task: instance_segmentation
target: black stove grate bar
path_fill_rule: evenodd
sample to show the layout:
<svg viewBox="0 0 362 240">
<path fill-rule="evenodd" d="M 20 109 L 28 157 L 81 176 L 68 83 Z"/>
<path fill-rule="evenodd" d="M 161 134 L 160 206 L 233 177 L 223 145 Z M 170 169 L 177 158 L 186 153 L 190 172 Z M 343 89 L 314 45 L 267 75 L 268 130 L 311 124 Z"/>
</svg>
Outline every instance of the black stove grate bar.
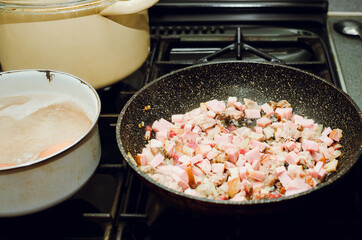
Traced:
<svg viewBox="0 0 362 240">
<path fill-rule="evenodd" d="M 122 195 L 124 191 L 125 186 L 124 185 L 125 179 L 124 181 L 125 176 L 121 173 L 125 171 L 125 166 L 123 162 L 123 164 L 100 164 L 96 170 L 96 173 L 105 174 L 110 174 L 116 178 L 116 187 L 112 204 L 111 208 L 109 213 L 83 213 L 83 218 L 86 220 L 98 223 L 103 229 L 104 234 L 103 236 L 103 240 L 107 240 L 112 239 L 116 229 L 118 221 L 118 214 L 120 207 L 119 202 Z"/>
<path fill-rule="evenodd" d="M 195 64 L 195 62 L 189 61 L 179 61 L 173 60 L 175 61 L 156 61 L 157 66 L 163 68 L 169 68 L 171 69 L 181 67 L 185 67 L 190 66 Z M 284 65 L 290 66 L 303 68 L 304 67 L 321 67 L 325 66 L 326 63 L 323 61 L 299 61 L 295 62 L 284 62 Z"/>
<path fill-rule="evenodd" d="M 247 51 L 252 53 L 268 61 L 280 64 L 284 64 L 284 61 L 281 60 L 271 55 L 257 49 L 248 44 L 244 43 L 242 40 L 242 31 L 240 27 L 236 27 L 235 42 L 218 51 L 200 59 L 195 62 L 198 63 L 204 63 L 208 62 L 213 59 L 224 54 L 225 53 L 230 51 L 234 51 L 236 56 L 236 60 L 241 60 L 242 58 L 242 53 L 243 51 Z"/>
</svg>

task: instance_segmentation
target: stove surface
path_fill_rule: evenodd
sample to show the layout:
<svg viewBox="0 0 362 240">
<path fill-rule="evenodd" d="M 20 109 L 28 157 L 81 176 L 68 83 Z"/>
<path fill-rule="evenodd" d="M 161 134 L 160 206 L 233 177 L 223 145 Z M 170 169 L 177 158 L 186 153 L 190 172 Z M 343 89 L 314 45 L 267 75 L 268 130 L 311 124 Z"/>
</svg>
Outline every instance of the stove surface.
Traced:
<svg viewBox="0 0 362 240">
<path fill-rule="evenodd" d="M 207 62 L 234 60 L 259 62 L 268 61 L 298 68 L 317 75 L 338 86 L 340 85 L 328 42 L 324 24 L 323 15 L 325 1 L 311 1 L 303 4 L 299 1 L 285 1 L 285 8 L 293 10 L 291 13 L 313 8 L 312 15 L 299 14 L 297 18 L 310 19 L 304 24 L 296 27 L 300 22 L 287 23 L 288 16 L 283 20 L 280 14 L 275 21 L 267 21 L 274 11 L 264 5 L 262 9 L 270 9 L 261 15 L 255 15 L 253 22 L 249 19 L 253 15 L 241 14 L 237 9 L 244 9 L 246 3 L 250 3 L 249 9 L 259 9 L 256 4 L 261 1 L 226 1 L 226 5 L 220 5 L 222 1 L 184 1 L 182 5 L 177 1 L 160 1 L 159 5 L 150 11 L 151 52 L 144 65 L 129 77 L 111 86 L 98 90 L 102 104 L 102 111 L 99 123 L 102 147 L 101 162 L 96 172 L 87 185 L 71 198 L 52 208 L 38 213 L 22 217 L 0 219 L 0 240 L 17 239 L 169 239 L 237 239 L 250 237 L 260 239 L 275 236 L 279 239 L 320 238 L 362 239 L 362 192 L 357 173 L 362 170 L 359 163 L 346 177 L 318 195 L 296 206 L 291 206 L 284 211 L 250 216 L 207 216 L 192 212 L 184 211 L 166 202 L 144 187 L 140 180 L 132 174 L 123 159 L 116 142 L 115 129 L 119 113 L 124 105 L 135 92 L 158 77 L 177 69 L 195 64 Z M 219 9 L 227 12 L 211 20 Z M 199 9 L 206 9 L 204 14 L 200 14 Z M 185 5 L 190 12 L 184 13 Z M 199 16 L 198 21 L 193 21 L 195 16 Z M 230 10 L 236 5 L 237 10 Z M 315 21 L 307 17 L 312 16 Z M 177 15 L 168 16 L 173 13 Z"/>
</svg>

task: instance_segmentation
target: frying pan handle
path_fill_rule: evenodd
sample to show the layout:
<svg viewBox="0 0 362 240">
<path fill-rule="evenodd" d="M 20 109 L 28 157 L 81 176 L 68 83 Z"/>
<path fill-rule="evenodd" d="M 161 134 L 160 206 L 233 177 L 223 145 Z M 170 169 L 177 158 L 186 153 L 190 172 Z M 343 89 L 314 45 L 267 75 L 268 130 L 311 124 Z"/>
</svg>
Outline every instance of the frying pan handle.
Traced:
<svg viewBox="0 0 362 240">
<path fill-rule="evenodd" d="M 121 1 L 117 1 L 109 6 L 102 10 L 99 14 L 105 16 L 123 15 L 130 14 L 134 14 L 142 11 L 147 9 L 151 7 L 159 1 L 157 0 L 119 0 Z"/>
</svg>

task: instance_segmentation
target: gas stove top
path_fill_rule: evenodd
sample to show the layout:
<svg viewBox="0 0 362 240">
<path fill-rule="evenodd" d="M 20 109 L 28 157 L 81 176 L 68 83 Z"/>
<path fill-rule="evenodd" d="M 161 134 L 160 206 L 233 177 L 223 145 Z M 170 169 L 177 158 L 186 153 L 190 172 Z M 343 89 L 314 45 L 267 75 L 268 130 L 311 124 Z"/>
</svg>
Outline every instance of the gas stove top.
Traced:
<svg viewBox="0 0 362 240">
<path fill-rule="evenodd" d="M 266 61 L 298 68 L 320 76 L 335 85 L 340 86 L 329 44 L 325 24 L 327 1 L 181 1 L 169 0 L 160 2 L 149 11 L 150 20 L 151 48 L 149 56 L 143 66 L 130 76 L 117 84 L 98 90 L 102 104 L 102 111 L 99 123 L 102 147 L 101 163 L 93 177 L 78 193 L 64 202 L 48 210 L 23 217 L 0 219 L 0 239 L 150 239 L 239 239 L 243 237 L 266 238 L 273 236 L 280 238 L 299 238 L 312 237 L 335 238 L 362 239 L 362 213 L 361 188 L 357 183 L 356 172 L 360 171 L 360 165 L 356 166 L 350 174 L 318 197 L 311 200 L 313 207 L 306 208 L 302 206 L 292 207 L 287 211 L 278 213 L 252 216 L 204 216 L 197 213 L 183 211 L 159 198 L 143 186 L 139 179 L 130 172 L 118 149 L 115 134 L 115 128 L 119 113 L 128 99 L 144 85 L 165 74 L 183 67 L 208 62 L 234 60 L 260 62 Z"/>
</svg>

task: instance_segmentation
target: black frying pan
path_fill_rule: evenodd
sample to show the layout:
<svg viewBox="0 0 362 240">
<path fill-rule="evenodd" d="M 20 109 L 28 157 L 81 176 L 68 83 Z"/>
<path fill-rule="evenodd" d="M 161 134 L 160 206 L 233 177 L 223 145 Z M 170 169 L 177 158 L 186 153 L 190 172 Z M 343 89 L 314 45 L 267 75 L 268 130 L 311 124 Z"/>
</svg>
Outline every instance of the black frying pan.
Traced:
<svg viewBox="0 0 362 240">
<path fill-rule="evenodd" d="M 118 145 L 121 152 L 129 165 L 145 184 L 168 201 L 182 208 L 204 213 L 223 214 L 270 212 L 293 204 L 329 186 L 348 172 L 356 163 L 362 151 L 362 115 L 359 109 L 352 99 L 342 91 L 331 84 L 316 76 L 294 68 L 270 64 L 260 63 L 222 62 L 198 65 L 186 68 L 164 75 L 141 89 L 127 102 L 120 114 L 117 125 L 116 134 Z M 261 103 L 272 101 L 286 100 L 291 103 L 295 113 L 303 113 L 317 122 L 332 128 L 341 128 L 343 132 L 343 137 L 341 141 L 343 154 L 340 159 L 337 171 L 329 176 L 323 183 L 308 191 L 295 195 L 280 198 L 243 202 L 237 202 L 217 200 L 211 200 L 187 195 L 161 185 L 139 170 L 126 154 L 130 153 L 134 158 L 146 144 L 144 137 L 145 129 L 138 126 L 142 121 L 148 126 L 161 117 L 170 120 L 171 115 L 184 113 L 198 107 L 200 103 L 213 99 L 226 100 L 230 96 L 235 96 L 241 99 L 245 97 Z M 147 105 L 151 105 L 151 109 L 147 111 L 143 108 Z"/>
</svg>

